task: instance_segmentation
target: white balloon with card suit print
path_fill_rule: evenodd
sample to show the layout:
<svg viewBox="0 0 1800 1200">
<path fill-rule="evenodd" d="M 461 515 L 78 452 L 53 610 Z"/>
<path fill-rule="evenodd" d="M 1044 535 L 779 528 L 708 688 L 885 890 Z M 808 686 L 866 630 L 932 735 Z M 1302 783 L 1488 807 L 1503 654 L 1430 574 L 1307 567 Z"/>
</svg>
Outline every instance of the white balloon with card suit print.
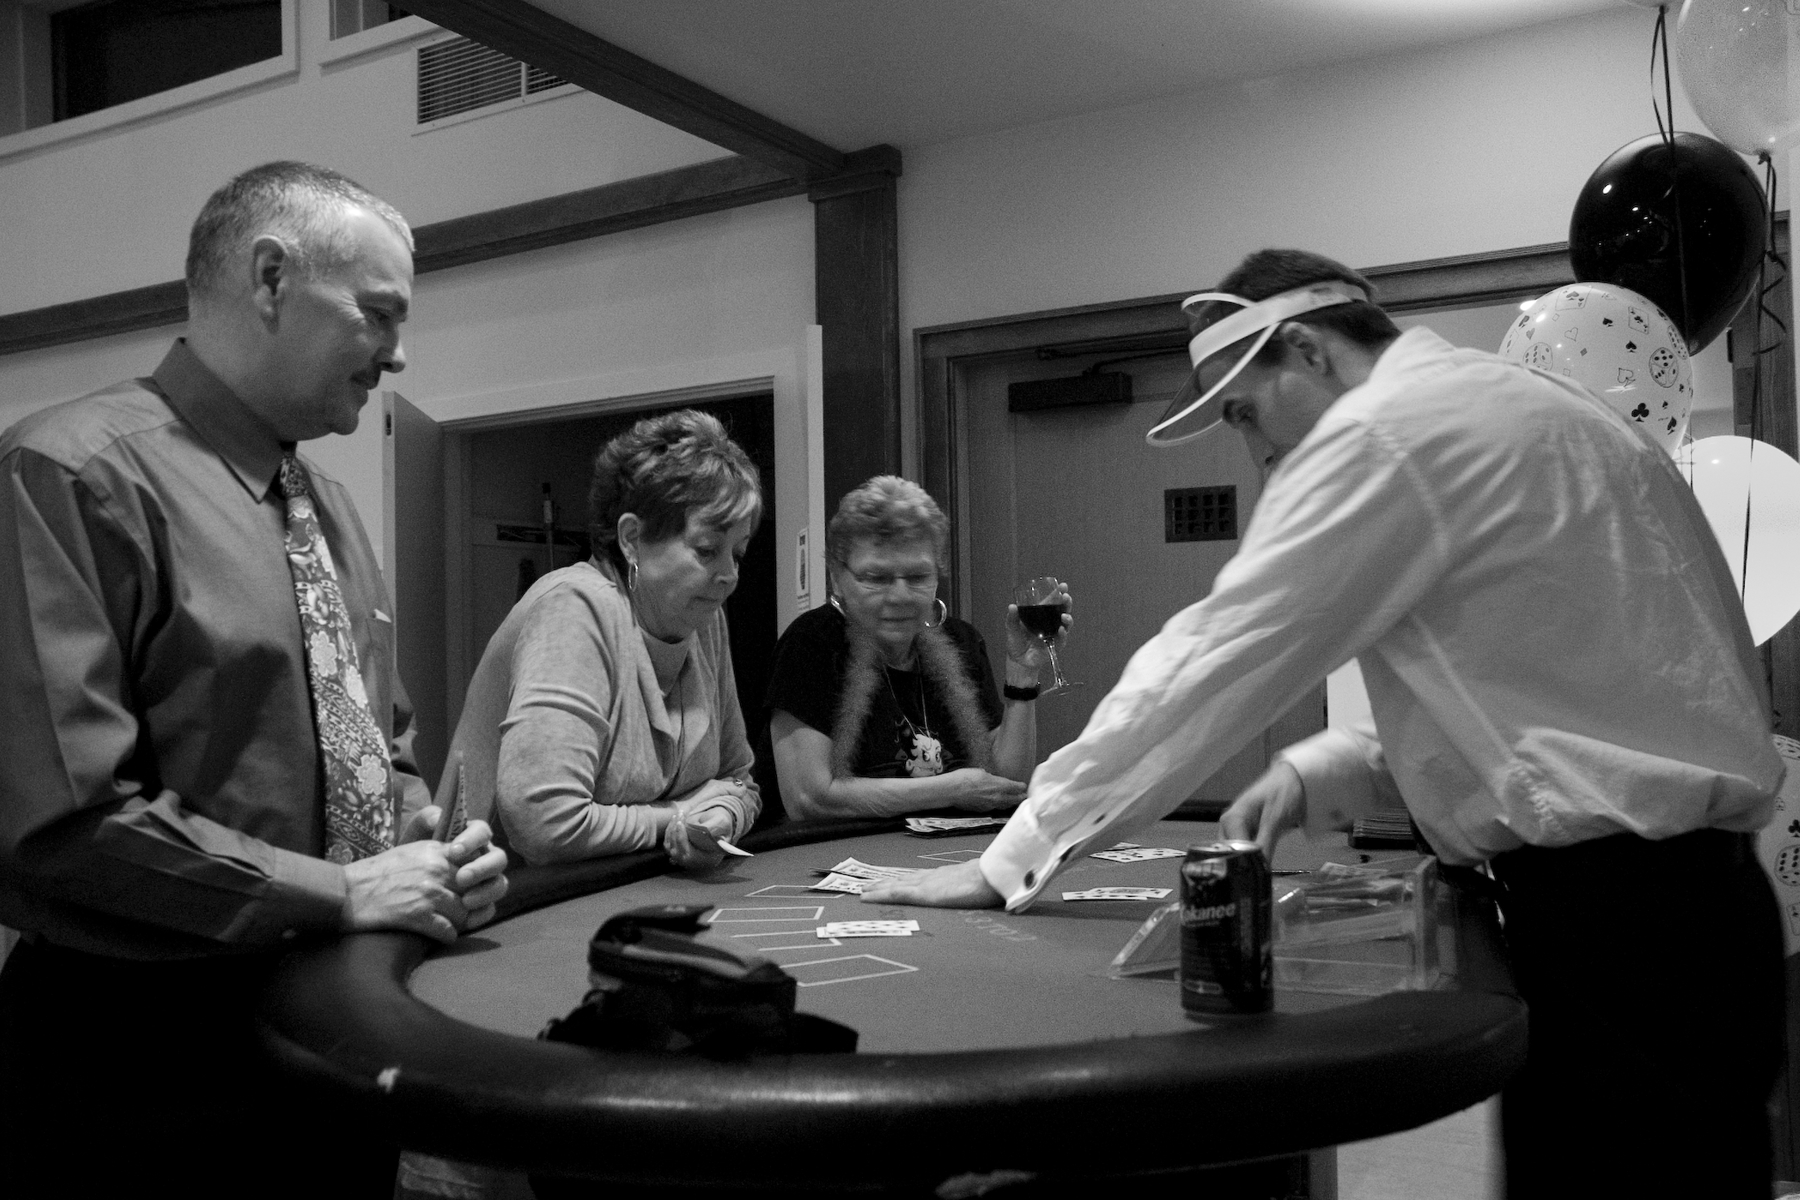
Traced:
<svg viewBox="0 0 1800 1200">
<path fill-rule="evenodd" d="M 1685 434 L 1693 402 L 1693 373 L 1685 342 L 1675 326 L 1659 307 L 1636 292 L 1616 285 L 1586 282 L 1564 285 L 1531 302 L 1511 325 L 1498 351 L 1502 357 L 1575 380 L 1600 396 L 1619 414 L 1644 427 L 1663 448 L 1674 455 Z"/>
<path fill-rule="evenodd" d="M 1688 480 L 1723 551 L 1744 606 L 1754 641 L 1760 645 L 1785 626 L 1800 609 L 1800 524 L 1800 462 L 1765 442 L 1734 436 L 1719 436 L 1694 441 L 1677 456 L 1677 463 Z"/>
</svg>

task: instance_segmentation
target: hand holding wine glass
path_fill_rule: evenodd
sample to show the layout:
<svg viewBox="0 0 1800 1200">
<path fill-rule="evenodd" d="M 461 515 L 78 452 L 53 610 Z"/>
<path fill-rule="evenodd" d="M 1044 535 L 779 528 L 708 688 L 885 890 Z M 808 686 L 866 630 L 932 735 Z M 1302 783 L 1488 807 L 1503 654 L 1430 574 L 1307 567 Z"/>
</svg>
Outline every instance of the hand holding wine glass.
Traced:
<svg viewBox="0 0 1800 1200">
<path fill-rule="evenodd" d="M 1008 614 L 1009 656 L 1018 661 L 1035 666 L 1047 659 L 1052 669 L 1053 678 L 1049 686 L 1043 689 L 1044 695 L 1083 685 L 1068 680 L 1061 669 L 1057 649 L 1072 626 L 1072 599 L 1066 584 L 1049 575 L 1030 580 L 1014 589 L 1014 604 Z"/>
</svg>

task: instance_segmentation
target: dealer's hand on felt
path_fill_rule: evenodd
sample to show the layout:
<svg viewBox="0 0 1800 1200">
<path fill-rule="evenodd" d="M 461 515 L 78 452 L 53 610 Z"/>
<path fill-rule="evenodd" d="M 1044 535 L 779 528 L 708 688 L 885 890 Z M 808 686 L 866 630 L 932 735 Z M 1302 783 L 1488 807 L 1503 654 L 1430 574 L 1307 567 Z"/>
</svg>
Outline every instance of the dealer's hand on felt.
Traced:
<svg viewBox="0 0 1800 1200">
<path fill-rule="evenodd" d="M 344 931 L 401 930 L 419 933 L 443 942 L 453 941 L 460 931 L 477 927 L 492 919 L 496 902 L 506 894 L 506 854 L 491 843 L 491 831 L 484 821 L 474 820 L 450 843 L 414 838 L 381 853 L 344 866 L 347 889 L 340 925 Z M 413 833 L 411 821 L 405 833 Z"/>
<path fill-rule="evenodd" d="M 986 881 L 980 870 L 979 860 L 972 860 L 932 870 L 909 881 L 884 881 L 871 885 L 861 895 L 862 902 L 955 908 L 980 908 L 1001 907 L 1004 899 Z"/>
<path fill-rule="evenodd" d="M 1027 788 L 1025 783 L 991 773 L 979 768 L 969 767 L 947 773 L 943 778 L 946 783 L 954 783 L 958 790 L 952 805 L 957 809 L 975 812 L 986 812 L 1012 809 L 1024 801 Z"/>
<path fill-rule="evenodd" d="M 1305 787 L 1296 769 L 1284 760 L 1278 760 L 1240 794 L 1220 817 L 1221 832 L 1229 840 L 1255 840 L 1271 862 L 1278 842 L 1283 833 L 1303 825 L 1306 813 Z"/>
</svg>

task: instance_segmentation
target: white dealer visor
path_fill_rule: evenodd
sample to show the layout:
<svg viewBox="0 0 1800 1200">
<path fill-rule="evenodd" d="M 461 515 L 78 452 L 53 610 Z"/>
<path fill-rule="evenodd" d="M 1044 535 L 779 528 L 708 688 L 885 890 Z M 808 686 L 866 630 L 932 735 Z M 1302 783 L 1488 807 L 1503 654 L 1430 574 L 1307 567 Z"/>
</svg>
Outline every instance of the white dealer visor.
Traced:
<svg viewBox="0 0 1800 1200">
<path fill-rule="evenodd" d="M 1211 301 L 1241 306 L 1238 310 L 1200 329 L 1189 341 L 1190 374 L 1161 419 L 1146 435 L 1148 445 L 1166 447 L 1181 444 L 1205 433 L 1223 420 L 1222 405 L 1216 398 L 1264 346 L 1282 322 L 1319 309 L 1369 299 L 1363 288 L 1333 279 L 1295 289 L 1255 302 L 1235 295 L 1218 292 L 1199 293 L 1184 300 L 1180 308 L 1191 318 L 1196 308 Z M 1253 339 L 1230 369 L 1204 394 L 1199 394 L 1198 371 L 1201 365 L 1224 349 L 1247 338 Z"/>
</svg>

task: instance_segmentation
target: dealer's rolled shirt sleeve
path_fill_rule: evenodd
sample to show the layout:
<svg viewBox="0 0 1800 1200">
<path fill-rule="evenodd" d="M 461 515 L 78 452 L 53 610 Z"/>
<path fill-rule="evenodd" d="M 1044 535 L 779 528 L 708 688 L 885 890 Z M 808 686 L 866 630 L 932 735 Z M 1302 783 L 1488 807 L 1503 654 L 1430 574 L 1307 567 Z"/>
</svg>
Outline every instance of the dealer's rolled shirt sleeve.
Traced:
<svg viewBox="0 0 1800 1200">
<path fill-rule="evenodd" d="M 1032 777 L 1030 798 L 981 858 L 983 875 L 1014 911 L 1029 905 L 1058 867 L 1099 841 L 1114 841 L 1170 812 L 1245 743 L 1328 673 L 1385 632 L 1435 580 L 1447 560 L 1440 523 L 1405 459 L 1362 425 L 1344 424 L 1310 443 L 1281 469 L 1297 479 L 1266 492 L 1239 554 L 1220 572 L 1212 595 L 1175 616 L 1130 659 L 1118 683 L 1098 706 L 1081 736 L 1046 760 Z"/>
<path fill-rule="evenodd" d="M 1328 729 L 1283 749 L 1274 758 L 1293 767 L 1303 786 L 1306 806 L 1304 827 L 1311 838 L 1350 829 L 1356 819 L 1381 811 L 1405 810 L 1403 803 L 1372 725 Z"/>
</svg>

